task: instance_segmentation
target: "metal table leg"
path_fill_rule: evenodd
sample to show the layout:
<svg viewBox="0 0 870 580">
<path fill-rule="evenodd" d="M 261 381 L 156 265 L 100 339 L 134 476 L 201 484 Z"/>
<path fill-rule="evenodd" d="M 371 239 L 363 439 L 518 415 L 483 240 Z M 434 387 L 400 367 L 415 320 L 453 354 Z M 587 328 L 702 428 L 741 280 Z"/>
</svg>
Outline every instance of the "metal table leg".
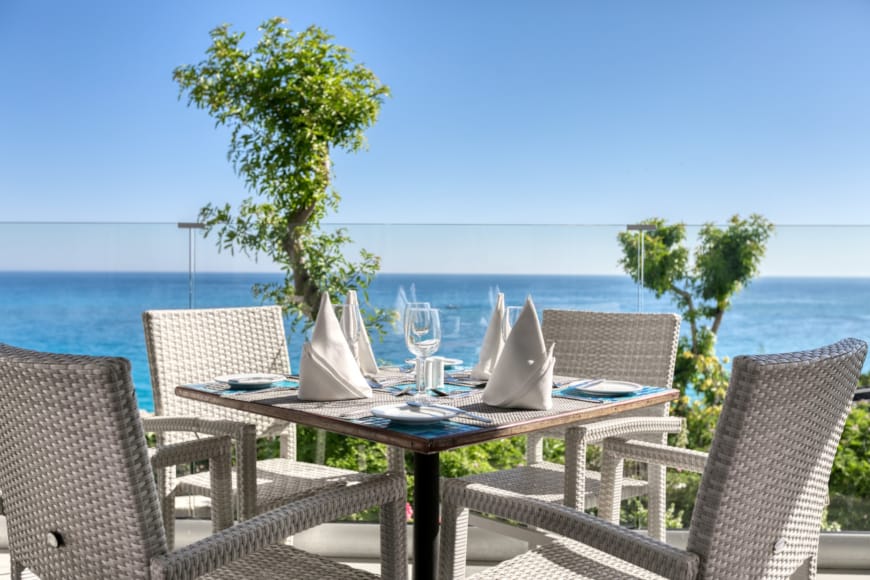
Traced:
<svg viewBox="0 0 870 580">
<path fill-rule="evenodd" d="M 439 453 L 429 454 L 414 453 L 415 494 L 414 505 L 413 547 L 414 552 L 413 575 L 413 580 L 434 580 L 437 573 L 437 555 L 440 507 L 439 478 Z"/>
</svg>

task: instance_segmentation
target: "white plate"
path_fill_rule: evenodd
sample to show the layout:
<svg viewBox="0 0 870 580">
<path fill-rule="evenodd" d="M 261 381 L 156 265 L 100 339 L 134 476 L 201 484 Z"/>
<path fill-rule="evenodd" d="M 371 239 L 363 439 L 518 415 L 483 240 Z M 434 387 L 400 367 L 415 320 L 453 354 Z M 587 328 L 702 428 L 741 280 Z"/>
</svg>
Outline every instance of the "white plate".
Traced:
<svg viewBox="0 0 870 580">
<path fill-rule="evenodd" d="M 422 424 L 433 423 L 449 419 L 459 414 L 458 411 L 440 407 L 432 407 L 412 408 L 404 404 L 399 405 L 388 405 L 372 408 L 371 412 L 374 416 L 401 423 L 416 424 Z"/>
<path fill-rule="evenodd" d="M 260 373 L 249 373 L 247 374 L 226 375 L 215 378 L 215 381 L 226 383 L 235 388 L 250 388 L 265 387 L 286 379 L 284 375 Z"/>
<path fill-rule="evenodd" d="M 459 366 L 463 364 L 463 362 L 461 359 L 442 357 L 436 357 L 443 360 L 444 367 L 449 368 Z M 416 365 L 416 359 L 406 359 L 406 364 Z M 435 356 L 430 358 L 436 358 Z"/>
<path fill-rule="evenodd" d="M 575 387 L 576 391 L 586 394 L 602 396 L 617 396 L 631 394 L 638 392 L 643 388 L 641 385 L 631 382 L 611 380 L 605 380 L 604 382 L 586 387 L 581 386 Z"/>
</svg>

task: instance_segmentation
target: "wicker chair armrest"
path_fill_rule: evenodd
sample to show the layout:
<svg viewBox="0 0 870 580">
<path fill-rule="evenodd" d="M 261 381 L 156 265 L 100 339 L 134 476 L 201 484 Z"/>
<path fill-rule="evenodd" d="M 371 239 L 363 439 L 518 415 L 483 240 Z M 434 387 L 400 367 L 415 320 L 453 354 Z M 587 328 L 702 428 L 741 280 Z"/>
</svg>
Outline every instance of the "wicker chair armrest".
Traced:
<svg viewBox="0 0 870 580">
<path fill-rule="evenodd" d="M 238 421 L 201 419 L 197 417 L 150 417 L 142 419 L 143 428 L 147 432 L 159 433 L 172 432 L 194 432 L 217 436 L 229 436 L 237 440 L 242 439 L 245 433 L 252 432 L 256 435 L 256 426 Z"/>
<path fill-rule="evenodd" d="M 576 431 L 584 442 L 588 444 L 600 442 L 611 437 L 621 437 L 643 433 L 656 434 L 678 433 L 684 428 L 684 419 L 677 417 L 629 417 L 600 421 L 585 425 L 571 427 L 569 431 Z"/>
<path fill-rule="evenodd" d="M 163 446 L 155 451 L 150 460 L 153 469 L 156 470 L 191 462 L 205 460 L 209 460 L 209 474 L 211 482 L 212 520 L 214 531 L 223 530 L 233 524 L 233 504 L 231 484 L 231 456 L 232 442 L 229 436 L 220 436 Z"/>
<path fill-rule="evenodd" d="M 241 522 L 230 528 L 171 553 L 155 558 L 151 561 L 151 579 L 156 580 L 183 580 L 195 578 L 215 570 L 231 562 L 252 554 L 265 547 L 282 541 L 289 536 L 345 515 L 356 513 L 372 506 L 385 504 L 405 497 L 405 479 L 392 475 L 385 475 L 348 487 L 334 489 L 305 498 Z"/>
<path fill-rule="evenodd" d="M 151 417 L 142 419 L 143 427 L 146 432 L 162 433 L 176 431 L 184 431 L 200 433 L 213 436 L 229 436 L 235 444 L 236 456 L 236 468 L 238 481 L 240 518 L 246 519 L 256 514 L 257 496 L 256 467 L 256 425 L 237 421 L 201 419 L 196 417 Z"/>
<path fill-rule="evenodd" d="M 517 521 L 567 537 L 671 579 L 688 580 L 696 577 L 699 566 L 699 557 L 694 554 L 632 531 L 563 505 L 545 502 L 514 493 L 452 478 L 444 483 L 444 503 L 462 505 L 473 511 L 478 511 Z"/>
<path fill-rule="evenodd" d="M 231 439 L 227 436 L 221 436 L 167 445 L 154 450 L 154 454 L 150 458 L 152 468 L 157 469 L 205 460 L 210 460 L 224 455 L 229 459 L 232 445 Z"/>
<path fill-rule="evenodd" d="M 618 438 L 608 438 L 603 443 L 604 453 L 611 454 L 622 459 L 626 459 L 644 463 L 660 465 L 699 473 L 703 473 L 707 459 L 707 453 L 681 448 L 677 448 L 659 444 L 639 441 L 629 441 Z"/>
</svg>

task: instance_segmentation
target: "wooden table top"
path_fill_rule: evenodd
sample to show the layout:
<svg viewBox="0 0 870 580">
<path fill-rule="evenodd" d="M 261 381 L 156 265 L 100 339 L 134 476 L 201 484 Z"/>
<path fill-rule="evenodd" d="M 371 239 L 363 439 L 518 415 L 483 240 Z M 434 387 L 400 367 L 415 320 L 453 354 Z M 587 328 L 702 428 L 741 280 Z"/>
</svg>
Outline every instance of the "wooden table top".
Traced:
<svg viewBox="0 0 870 580">
<path fill-rule="evenodd" d="M 351 400 L 322 402 L 299 400 L 296 388 L 276 387 L 253 391 L 227 391 L 225 386 L 210 385 L 185 385 L 175 388 L 178 396 L 218 405 L 394 446 L 418 453 L 428 454 L 493 440 L 604 418 L 630 411 L 668 403 L 678 397 L 679 391 L 672 389 L 645 388 L 639 396 L 608 399 L 600 403 L 553 396 L 553 409 L 546 411 L 508 409 L 488 406 L 481 401 L 483 389 L 474 389 L 462 398 L 438 398 L 432 402 L 458 408 L 488 417 L 494 422 L 488 424 L 459 415 L 447 421 L 421 425 L 398 424 L 372 415 L 371 408 L 386 405 L 400 405 L 406 397 L 396 397 L 388 392 L 375 390 L 372 398 Z"/>
</svg>

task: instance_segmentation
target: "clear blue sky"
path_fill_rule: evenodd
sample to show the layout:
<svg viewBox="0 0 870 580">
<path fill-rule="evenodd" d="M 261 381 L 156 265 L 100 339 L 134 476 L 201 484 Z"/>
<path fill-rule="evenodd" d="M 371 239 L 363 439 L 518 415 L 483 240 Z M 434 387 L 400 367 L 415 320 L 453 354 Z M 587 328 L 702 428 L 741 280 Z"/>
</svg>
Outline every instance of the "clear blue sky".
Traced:
<svg viewBox="0 0 870 580">
<path fill-rule="evenodd" d="M 777 223 L 867 224 L 870 216 L 870 2 L 799 0 L 704 2 L 635 1 L 435 2 L 284 1 L 117 1 L 3 0 L 0 4 L 0 51 L 4 61 L 0 100 L 0 220 L 192 221 L 203 204 L 239 200 L 248 194 L 226 160 L 227 137 L 204 112 L 187 107 L 170 76 L 174 67 L 202 60 L 212 27 L 225 22 L 255 38 L 257 24 L 274 15 L 285 16 L 295 30 L 314 23 L 327 29 L 393 89 L 376 126 L 368 132 L 370 151 L 335 159 L 336 184 L 344 198 L 337 222 L 537 223 L 623 224 L 654 216 L 691 223 L 722 222 L 731 214 L 758 212 Z"/>
<path fill-rule="evenodd" d="M 0 50 L 4 61 L 0 108 L 0 186 L 3 220 L 96 220 L 173 221 L 194 217 L 204 202 L 240 199 L 246 193 L 225 159 L 227 139 L 204 112 L 187 108 L 171 78 L 173 67 L 202 60 L 210 29 L 223 22 L 254 35 L 257 24 L 270 16 L 284 15 L 297 30 L 313 23 L 327 28 L 394 91 L 370 135 L 370 152 L 336 161 L 337 185 L 345 196 L 340 221 L 373 221 L 623 223 L 655 214 L 692 223 L 723 220 L 729 213 L 757 211 L 780 223 L 868 223 L 870 199 L 870 1 L 605 2 L 336 2 L 157 1 L 153 2 L 5 0 L 0 5 Z"/>
</svg>

